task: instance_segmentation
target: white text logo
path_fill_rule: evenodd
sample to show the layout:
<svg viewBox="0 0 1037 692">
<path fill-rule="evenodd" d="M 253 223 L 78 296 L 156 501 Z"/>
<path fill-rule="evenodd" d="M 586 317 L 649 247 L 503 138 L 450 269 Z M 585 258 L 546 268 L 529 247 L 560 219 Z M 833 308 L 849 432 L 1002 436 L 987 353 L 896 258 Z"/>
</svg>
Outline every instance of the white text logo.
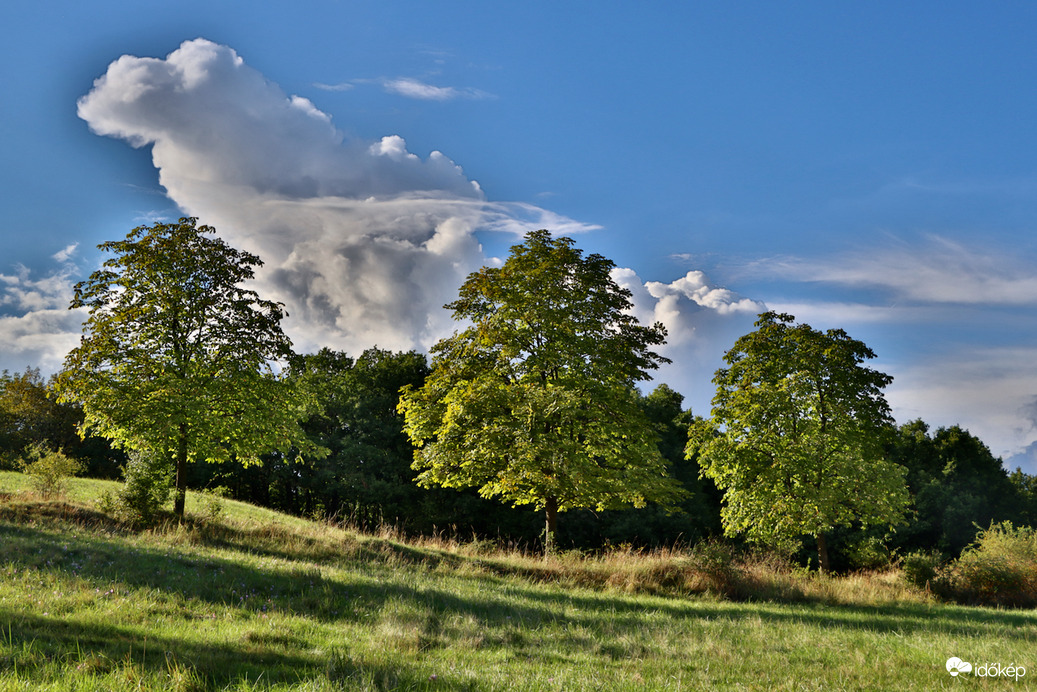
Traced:
<svg viewBox="0 0 1037 692">
<path fill-rule="evenodd" d="M 974 666 L 970 663 L 957 657 L 951 657 L 946 662 L 946 668 L 950 675 L 955 677 L 963 673 L 972 673 L 977 677 L 1005 677 L 1012 678 L 1017 681 L 1026 674 L 1026 667 L 1013 665 L 1004 666 L 999 663 L 990 663 Z"/>
</svg>

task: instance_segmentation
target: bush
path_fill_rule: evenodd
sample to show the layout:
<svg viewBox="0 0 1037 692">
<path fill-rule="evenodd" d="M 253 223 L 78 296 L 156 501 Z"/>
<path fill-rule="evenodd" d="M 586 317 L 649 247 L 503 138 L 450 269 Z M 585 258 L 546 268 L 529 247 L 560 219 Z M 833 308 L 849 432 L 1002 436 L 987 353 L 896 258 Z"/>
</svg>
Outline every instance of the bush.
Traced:
<svg viewBox="0 0 1037 692">
<path fill-rule="evenodd" d="M 1014 527 L 1006 521 L 979 532 L 976 541 L 963 552 L 959 559 L 940 570 L 937 579 L 942 591 L 954 599 L 964 602 L 991 605 L 1026 607 L 1037 605 L 1037 530 L 1029 527 Z"/>
<path fill-rule="evenodd" d="M 742 585 L 741 571 L 737 564 L 737 552 L 731 544 L 717 539 L 710 539 L 701 541 L 693 547 L 690 557 L 691 568 L 705 580 L 707 589 L 715 593 L 730 597 L 737 597 L 741 595 Z"/>
<path fill-rule="evenodd" d="M 876 537 L 867 537 L 848 546 L 846 552 L 850 564 L 854 569 L 873 570 L 888 567 L 893 560 L 893 556 L 883 540 Z"/>
<path fill-rule="evenodd" d="M 901 565 L 902 573 L 909 583 L 922 588 L 927 588 L 935 582 L 939 569 L 944 560 L 943 555 L 938 551 L 914 551 L 904 556 Z"/>
<path fill-rule="evenodd" d="M 224 513 L 224 505 L 222 500 L 227 494 L 227 488 L 221 486 L 204 492 L 204 522 L 209 525 L 218 524 Z"/>
<path fill-rule="evenodd" d="M 117 514 L 120 509 L 120 505 L 114 494 L 109 490 L 104 490 L 97 499 L 95 505 L 99 511 L 105 514 L 112 515 Z"/>
<path fill-rule="evenodd" d="M 30 476 L 32 484 L 37 493 L 46 498 L 61 496 L 67 492 L 67 479 L 83 471 L 82 463 L 65 455 L 61 450 L 53 451 L 40 446 L 34 446 L 27 449 L 20 465 L 24 473 Z"/>
<path fill-rule="evenodd" d="M 116 513 L 126 520 L 138 525 L 149 526 L 154 523 L 160 510 L 169 500 L 172 488 L 172 468 L 167 459 L 161 455 L 150 451 L 135 451 L 130 454 L 125 470 L 125 484 L 119 492 L 115 501 Z"/>
</svg>

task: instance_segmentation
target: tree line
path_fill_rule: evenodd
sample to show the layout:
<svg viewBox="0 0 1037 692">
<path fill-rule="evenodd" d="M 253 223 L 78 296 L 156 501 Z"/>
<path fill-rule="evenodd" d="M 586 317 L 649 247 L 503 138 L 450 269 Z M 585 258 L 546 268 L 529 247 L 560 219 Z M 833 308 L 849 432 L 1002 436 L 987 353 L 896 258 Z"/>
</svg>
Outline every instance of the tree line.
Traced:
<svg viewBox="0 0 1037 692">
<path fill-rule="evenodd" d="M 370 349 L 356 356 L 327 349 L 296 355 L 280 328 L 284 308 L 245 288 L 260 258 L 228 247 L 211 228 L 185 220 L 135 229 L 125 240 L 100 246 L 114 256 L 77 288 L 73 305 L 89 310 L 81 344 L 68 355 L 63 371 L 46 382 L 36 369 L 0 377 L 0 462 L 10 468 L 28 446 L 58 449 L 82 461 L 89 476 L 150 473 L 157 484 L 175 487 L 173 512 L 181 514 L 187 487 L 208 489 L 286 512 L 373 527 L 386 522 L 411 535 L 443 532 L 524 545 L 588 549 L 619 545 L 646 547 L 694 542 L 718 534 L 785 552 L 827 568 L 868 567 L 910 550 L 937 549 L 954 556 L 991 522 L 1037 523 L 1037 480 L 1019 471 L 1009 474 L 983 443 L 958 426 L 931 431 L 921 420 L 895 427 L 881 391 L 890 378 L 863 365 L 874 354 L 840 330 L 821 333 L 787 315 L 762 314 L 755 331 L 736 342 L 714 381 L 718 389 L 709 418 L 693 417 L 680 394 L 663 384 L 646 394 L 637 388 L 664 359 L 653 350 L 666 340 L 663 325 L 640 325 L 630 314 L 630 293 L 611 280 L 612 262 L 599 255 L 584 255 L 571 241 L 540 230 L 527 235 L 501 267 L 486 267 L 470 276 L 448 308 L 464 327 L 432 348 L 430 361 L 421 353 Z"/>
</svg>

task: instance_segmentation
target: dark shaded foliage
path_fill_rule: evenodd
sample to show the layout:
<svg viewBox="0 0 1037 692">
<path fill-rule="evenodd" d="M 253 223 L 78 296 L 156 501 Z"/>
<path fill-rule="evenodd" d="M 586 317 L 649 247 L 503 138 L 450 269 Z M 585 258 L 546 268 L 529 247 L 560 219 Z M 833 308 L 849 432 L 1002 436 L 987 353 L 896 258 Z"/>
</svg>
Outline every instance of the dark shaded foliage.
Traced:
<svg viewBox="0 0 1037 692">
<path fill-rule="evenodd" d="M 16 375 L 5 370 L 0 375 L 0 468 L 11 470 L 16 468 L 20 458 L 29 447 L 63 452 L 70 457 L 82 463 L 84 475 L 97 478 L 112 479 L 117 478 L 125 458 L 124 454 L 111 448 L 107 440 L 95 436 L 80 437 L 78 427 L 83 421 L 83 410 L 75 405 L 58 402 L 50 381 L 44 379 L 38 368 L 28 368 Z"/>
<path fill-rule="evenodd" d="M 721 533 L 719 514 L 721 495 L 711 480 L 701 478 L 698 463 L 684 458 L 692 412 L 683 408 L 683 396 L 665 384 L 660 384 L 649 394 L 641 397 L 640 404 L 648 420 L 654 427 L 659 439 L 659 450 L 667 463 L 669 474 L 679 482 L 689 495 L 678 504 L 679 512 L 670 512 L 658 504 L 651 504 L 641 509 L 572 512 L 560 529 L 558 537 L 559 545 L 565 547 L 597 548 L 603 546 L 628 544 L 635 547 L 654 547 L 696 543 L 700 539 Z"/>
<path fill-rule="evenodd" d="M 979 530 L 996 522 L 1019 519 L 1019 508 L 1016 491 L 1000 459 L 993 456 L 988 447 L 968 431 L 956 426 L 938 429 L 932 435 L 924 422 L 918 420 L 902 425 L 888 452 L 894 460 L 908 469 L 907 482 L 915 504 L 916 514 L 895 534 L 894 543 L 904 551 L 934 548 L 951 555 L 957 555 L 976 539 Z"/>
</svg>

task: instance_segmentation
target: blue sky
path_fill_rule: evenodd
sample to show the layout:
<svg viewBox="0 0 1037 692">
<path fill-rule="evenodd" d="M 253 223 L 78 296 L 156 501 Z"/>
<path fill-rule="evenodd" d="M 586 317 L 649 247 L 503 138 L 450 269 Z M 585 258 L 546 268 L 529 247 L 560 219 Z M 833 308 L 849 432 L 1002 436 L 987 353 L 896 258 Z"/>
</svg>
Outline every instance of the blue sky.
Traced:
<svg viewBox="0 0 1037 692">
<path fill-rule="evenodd" d="M 578 246 L 616 261 L 617 279 L 634 291 L 639 316 L 668 324 L 673 365 L 658 376 L 683 393 L 696 413 L 708 414 L 711 375 L 727 348 L 763 308 L 787 311 L 818 328 L 842 327 L 877 351 L 873 365 L 896 377 L 887 393 L 898 419 L 968 427 L 1013 467 L 1037 470 L 1037 250 L 1032 233 L 1037 213 L 1036 4 L 942 2 L 891 3 L 359 2 L 101 2 L 8 3 L 0 12 L 4 24 L 0 241 L 0 367 L 56 369 L 76 338 L 79 315 L 64 310 L 71 286 L 101 261 L 94 247 L 141 224 L 191 213 L 267 261 L 260 286 L 289 305 L 289 331 L 300 349 L 425 348 L 452 327 L 441 308 L 468 271 L 504 256 L 523 230 L 539 227 L 577 235 Z"/>
</svg>

